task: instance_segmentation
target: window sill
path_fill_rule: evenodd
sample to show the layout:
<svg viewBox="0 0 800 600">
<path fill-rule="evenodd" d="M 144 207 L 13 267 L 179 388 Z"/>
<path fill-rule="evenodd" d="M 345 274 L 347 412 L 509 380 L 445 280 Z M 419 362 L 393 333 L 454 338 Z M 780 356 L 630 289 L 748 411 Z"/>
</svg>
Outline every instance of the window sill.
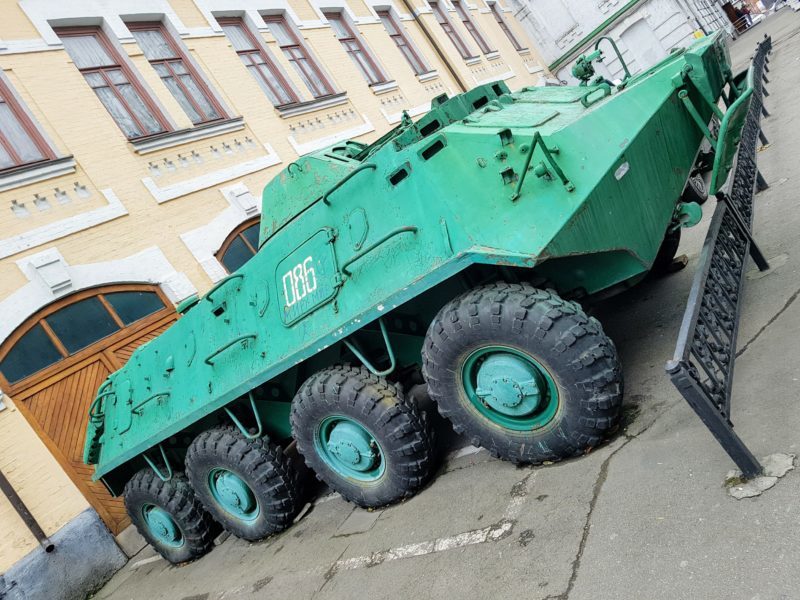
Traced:
<svg viewBox="0 0 800 600">
<path fill-rule="evenodd" d="M 276 109 L 282 118 L 292 117 L 343 104 L 347 102 L 346 92 L 340 92 L 338 93 L 325 96 L 309 101 L 289 104 L 278 107 Z"/>
<path fill-rule="evenodd" d="M 190 142 L 200 140 L 243 129 L 244 125 L 243 116 L 200 125 L 190 128 L 158 134 L 135 140 L 130 141 L 135 150 L 138 154 L 143 155 L 184 144 Z"/>
<path fill-rule="evenodd" d="M 0 192 L 6 191 L 34 183 L 64 175 L 70 174 L 76 172 L 76 163 L 73 156 L 68 156 L 60 158 L 54 159 L 29 165 L 25 165 L 4 171 L 0 173 Z"/>
<path fill-rule="evenodd" d="M 396 81 L 392 80 L 378 83 L 370 85 L 371 90 L 375 95 L 379 95 L 385 93 L 398 89 L 399 85 Z"/>
<path fill-rule="evenodd" d="M 528 48 L 522 48 L 517 51 L 519 55 L 529 55 L 530 53 L 530 49 Z"/>
<path fill-rule="evenodd" d="M 467 66 L 471 66 L 480 63 L 482 59 L 481 59 L 480 55 L 475 57 L 469 57 L 464 59 L 464 61 Z"/>
<path fill-rule="evenodd" d="M 499 51 L 493 51 L 486 54 L 485 55 L 486 60 L 491 61 L 493 61 L 501 58 Z"/>
<path fill-rule="evenodd" d="M 420 83 L 424 83 L 439 78 L 439 72 L 436 70 L 432 70 L 425 73 L 420 74 L 416 76 Z"/>
</svg>

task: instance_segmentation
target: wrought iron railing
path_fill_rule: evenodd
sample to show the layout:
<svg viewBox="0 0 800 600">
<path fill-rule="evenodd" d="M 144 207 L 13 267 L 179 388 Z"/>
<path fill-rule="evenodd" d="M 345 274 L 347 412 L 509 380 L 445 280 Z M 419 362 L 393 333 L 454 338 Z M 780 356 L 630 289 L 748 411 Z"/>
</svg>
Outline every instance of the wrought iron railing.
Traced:
<svg viewBox="0 0 800 600">
<path fill-rule="evenodd" d="M 761 116 L 768 116 L 763 100 L 767 93 L 764 87 L 772 45 L 771 38 L 766 37 L 758 46 L 752 62 L 752 100 L 742 131 L 735 167 L 728 180 L 727 191 L 719 191 L 716 195 L 718 201 L 704 244 L 682 323 L 674 356 L 666 365 L 666 370 L 675 386 L 748 479 L 762 472 L 760 463 L 734 431 L 731 419 L 731 400 L 742 287 L 748 254 L 760 269 L 765 271 L 769 267 L 753 238 L 751 232 L 754 210 L 754 194 L 768 187 L 757 166 L 756 157 L 759 142 L 768 142 L 761 130 Z"/>
</svg>

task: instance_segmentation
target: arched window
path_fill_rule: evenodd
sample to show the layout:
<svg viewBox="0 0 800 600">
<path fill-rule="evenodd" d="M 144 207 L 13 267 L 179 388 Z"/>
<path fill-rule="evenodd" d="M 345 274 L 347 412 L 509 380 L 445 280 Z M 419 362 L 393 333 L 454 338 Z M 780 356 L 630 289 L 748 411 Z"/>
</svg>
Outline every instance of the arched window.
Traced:
<svg viewBox="0 0 800 600">
<path fill-rule="evenodd" d="M 12 335 L 0 349 L 0 380 L 10 387 L 37 373 L 87 349 L 155 314 L 163 315 L 172 310 L 165 298 L 154 287 L 141 285 L 125 285 L 96 288 L 76 293 L 47 307 L 30 319 Z"/>
<path fill-rule="evenodd" d="M 236 271 L 253 257 L 256 253 L 258 249 L 260 218 L 256 217 L 257 218 L 246 221 L 234 230 L 229 235 L 215 255 L 218 260 L 229 273 Z"/>
</svg>

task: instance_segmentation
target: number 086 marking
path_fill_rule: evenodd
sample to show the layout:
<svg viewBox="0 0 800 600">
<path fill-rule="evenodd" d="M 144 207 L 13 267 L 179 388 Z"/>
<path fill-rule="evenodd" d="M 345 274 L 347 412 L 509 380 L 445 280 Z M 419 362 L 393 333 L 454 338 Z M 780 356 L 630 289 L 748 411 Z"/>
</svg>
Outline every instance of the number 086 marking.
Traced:
<svg viewBox="0 0 800 600">
<path fill-rule="evenodd" d="M 286 307 L 292 306 L 317 289 L 317 282 L 315 272 L 313 266 L 313 257 L 309 256 L 290 269 L 283 275 L 282 280 Z"/>
</svg>

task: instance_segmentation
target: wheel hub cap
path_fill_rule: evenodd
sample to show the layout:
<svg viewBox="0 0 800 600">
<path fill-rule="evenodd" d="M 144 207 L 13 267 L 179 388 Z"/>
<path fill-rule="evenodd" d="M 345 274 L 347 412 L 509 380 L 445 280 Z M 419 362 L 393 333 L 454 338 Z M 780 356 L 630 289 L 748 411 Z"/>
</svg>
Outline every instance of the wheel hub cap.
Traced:
<svg viewBox="0 0 800 600">
<path fill-rule="evenodd" d="M 227 504 L 240 510 L 247 512 L 251 510 L 255 507 L 255 500 L 248 486 L 236 475 L 230 472 L 224 472 L 219 475 L 216 483 L 221 499 Z"/>
<path fill-rule="evenodd" d="M 370 471 L 375 465 L 377 456 L 375 443 L 366 430 L 351 422 L 344 421 L 336 424 L 331 430 L 327 442 L 327 448 L 331 455 L 351 469 L 361 472 Z"/>
<path fill-rule="evenodd" d="M 177 545 L 182 539 L 182 534 L 174 521 L 168 512 L 156 506 L 152 506 L 145 509 L 144 515 L 147 525 L 152 533 L 161 541 L 169 545 Z"/>
<path fill-rule="evenodd" d="M 542 400 L 546 385 L 536 367 L 520 357 L 510 353 L 496 353 L 487 357 L 478 369 L 475 393 L 481 401 L 494 410 L 504 415 L 519 417 L 529 415 L 536 411 Z"/>
</svg>

